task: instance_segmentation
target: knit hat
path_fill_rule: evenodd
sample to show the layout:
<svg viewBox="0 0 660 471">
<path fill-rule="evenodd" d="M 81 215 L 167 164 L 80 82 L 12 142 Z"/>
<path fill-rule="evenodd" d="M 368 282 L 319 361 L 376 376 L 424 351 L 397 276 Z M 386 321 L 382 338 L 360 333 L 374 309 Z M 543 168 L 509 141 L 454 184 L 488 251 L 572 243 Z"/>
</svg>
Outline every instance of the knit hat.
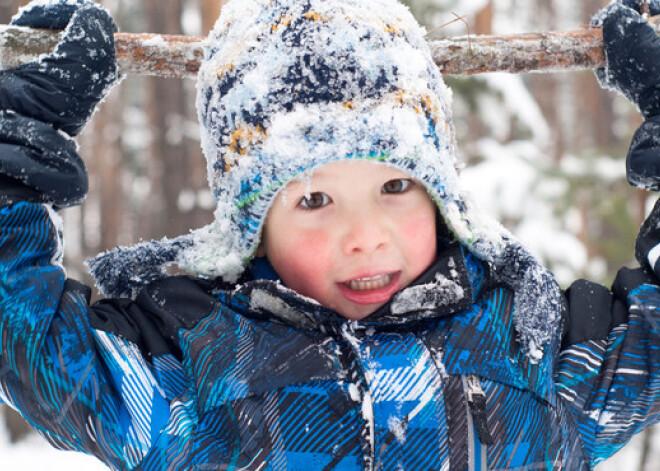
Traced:
<svg viewBox="0 0 660 471">
<path fill-rule="evenodd" d="M 461 194 L 456 170 L 457 158 L 451 114 L 451 93 L 445 85 L 424 39 L 425 33 L 405 6 L 393 0 L 229 0 L 207 41 L 205 57 L 199 73 L 197 103 L 209 181 L 217 203 L 213 224 L 176 239 L 147 243 L 106 253 L 89 264 L 100 288 L 108 294 L 125 295 L 164 275 L 163 265 L 174 262 L 200 276 L 237 280 L 257 251 L 267 211 L 280 190 L 291 180 L 302 177 L 330 162 L 349 159 L 367 160 L 395 167 L 423 183 L 454 236 L 478 258 L 492 264 L 493 272 L 514 289 L 519 333 L 525 338 L 526 350 L 536 357 L 540 347 L 551 338 L 547 323 L 556 324 L 559 319 L 559 291 L 551 275 L 495 221 L 481 216 Z M 548 313 L 550 318 L 539 319 L 539 313 Z"/>
</svg>

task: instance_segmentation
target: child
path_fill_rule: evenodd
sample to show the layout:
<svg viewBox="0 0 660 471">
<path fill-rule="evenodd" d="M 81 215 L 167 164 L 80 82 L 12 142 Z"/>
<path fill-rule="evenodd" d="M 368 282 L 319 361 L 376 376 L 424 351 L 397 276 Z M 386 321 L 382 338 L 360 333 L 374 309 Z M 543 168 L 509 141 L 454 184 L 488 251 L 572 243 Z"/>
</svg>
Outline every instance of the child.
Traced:
<svg viewBox="0 0 660 471">
<path fill-rule="evenodd" d="M 393 0 L 229 0 L 209 39 L 198 85 L 198 106 L 210 182 L 217 200 L 216 222 L 188 235 L 106 253 L 89 264 L 101 288 L 112 297 L 89 306 L 89 288 L 66 278 L 62 267 L 58 209 L 78 202 L 86 191 L 86 174 L 69 136 L 77 134 L 116 78 L 110 16 L 88 1 L 36 2 L 16 17 L 15 24 L 68 29 L 55 54 L 1 76 L 0 171 L 3 175 L 0 231 L 1 394 L 55 446 L 94 454 L 114 469 L 386 470 L 541 469 L 587 470 L 617 451 L 633 434 L 660 419 L 660 291 L 654 269 L 660 209 L 655 209 L 638 240 L 637 252 L 644 268 L 620 271 L 612 290 L 581 280 L 562 293 L 553 278 L 510 234 L 477 212 L 462 195 L 458 184 L 449 95 L 425 45 L 424 34 L 406 9 Z M 626 5 L 614 4 L 602 14 L 610 64 L 602 79 L 629 94 L 648 118 L 630 153 L 631 180 L 652 187 L 658 174 L 652 167 L 658 133 L 653 131 L 660 100 L 656 77 L 622 66 L 633 54 L 628 37 L 652 36 L 640 15 Z M 635 40 L 640 68 L 660 64 L 660 46 Z M 164 266 L 176 262 L 198 276 L 166 276 Z"/>
</svg>

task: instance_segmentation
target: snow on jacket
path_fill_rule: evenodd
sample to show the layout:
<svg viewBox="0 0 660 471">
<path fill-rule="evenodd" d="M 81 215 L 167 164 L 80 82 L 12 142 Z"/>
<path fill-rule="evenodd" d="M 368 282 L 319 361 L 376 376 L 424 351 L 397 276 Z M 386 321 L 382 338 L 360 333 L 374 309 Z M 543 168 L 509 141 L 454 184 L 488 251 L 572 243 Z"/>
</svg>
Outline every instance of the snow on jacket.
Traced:
<svg viewBox="0 0 660 471">
<path fill-rule="evenodd" d="M 456 243 L 443 246 L 435 266 L 364 322 L 350 322 L 272 281 L 244 279 L 237 287 L 183 277 L 171 277 L 145 287 L 135 299 L 108 299 L 89 306 L 90 288 L 64 277 L 57 215 L 44 204 L 20 203 L 0 208 L 0 339 L 2 347 L 0 394 L 55 446 L 94 454 L 114 469 L 166 470 L 338 470 L 589 469 L 616 451 L 635 433 L 660 418 L 660 292 L 655 280 L 641 270 L 621 270 L 611 290 L 585 281 L 577 281 L 565 293 L 564 317 L 540 361 L 534 362 L 521 352 L 512 319 L 514 292 L 494 280 L 490 268 Z"/>
</svg>

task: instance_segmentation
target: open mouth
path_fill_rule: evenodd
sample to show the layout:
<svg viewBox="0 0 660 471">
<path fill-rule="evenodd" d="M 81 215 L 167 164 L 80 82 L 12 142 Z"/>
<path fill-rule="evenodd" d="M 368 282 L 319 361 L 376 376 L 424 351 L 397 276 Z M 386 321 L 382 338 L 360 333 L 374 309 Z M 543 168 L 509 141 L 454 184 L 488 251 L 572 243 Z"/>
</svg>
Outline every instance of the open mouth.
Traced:
<svg viewBox="0 0 660 471">
<path fill-rule="evenodd" d="M 357 278 L 338 283 L 338 287 L 346 299 L 354 303 L 365 305 L 376 304 L 381 304 L 389 301 L 392 295 L 400 289 L 401 279 L 401 270 L 397 272 Z"/>
<path fill-rule="evenodd" d="M 370 291 L 384 288 L 390 284 L 394 278 L 396 274 L 385 274 L 374 276 L 361 278 L 348 281 L 343 284 L 353 291 Z"/>
</svg>

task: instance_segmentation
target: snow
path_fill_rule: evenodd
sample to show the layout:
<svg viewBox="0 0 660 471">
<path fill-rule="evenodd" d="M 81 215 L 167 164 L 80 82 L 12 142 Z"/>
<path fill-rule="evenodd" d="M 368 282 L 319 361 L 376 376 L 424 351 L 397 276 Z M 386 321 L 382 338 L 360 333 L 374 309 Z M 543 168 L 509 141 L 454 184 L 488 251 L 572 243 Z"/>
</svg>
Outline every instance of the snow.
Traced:
<svg viewBox="0 0 660 471">
<path fill-rule="evenodd" d="M 142 45 L 146 47 L 152 47 L 158 49 L 159 47 L 163 47 L 167 45 L 167 44 L 165 40 L 161 35 L 155 34 L 144 40 L 143 39 Z"/>
<path fill-rule="evenodd" d="M 507 109 L 533 132 L 533 142 L 541 147 L 547 146 L 550 138 L 551 130 L 537 103 L 524 83 L 523 76 L 500 73 L 484 74 L 484 79 L 487 85 L 502 95 L 502 100 L 508 104 Z M 500 108 L 498 113 L 491 113 L 495 116 L 499 116 L 501 121 L 510 121 L 508 120 L 502 120 L 502 111 Z"/>
<path fill-rule="evenodd" d="M 75 452 L 63 452 L 52 447 L 40 436 L 33 434 L 17 443 L 11 443 L 3 421 L 0 421 L 0 443 L 1 469 L 15 471 L 44 469 L 50 471 L 108 471 L 107 467 L 94 457 Z"/>
<path fill-rule="evenodd" d="M 485 138 L 471 145 L 485 159 L 480 164 L 466 168 L 462 173 L 462 181 L 464 188 L 471 193 L 482 211 L 501 221 L 507 221 L 509 226 L 531 252 L 541 259 L 551 263 L 559 282 L 564 284 L 573 281 L 575 274 L 585 270 L 588 261 L 585 246 L 575 236 L 560 226 L 553 214 L 552 202 L 566 191 L 565 184 L 540 171 L 543 166 L 551 163 L 534 141 L 521 141 L 504 145 L 491 138 Z M 620 177 L 623 166 L 619 164 L 617 167 Z M 538 140 L 543 141 L 546 135 L 541 134 Z"/>
<path fill-rule="evenodd" d="M 465 297 L 465 293 L 463 288 L 457 281 L 449 279 L 439 273 L 435 275 L 435 282 L 410 287 L 404 292 L 398 294 L 392 299 L 391 310 L 392 314 L 397 315 L 405 315 L 405 313 L 417 310 L 432 309 L 439 306 L 448 305 L 457 302 Z"/>
<path fill-rule="evenodd" d="M 391 417 L 388 421 L 388 427 L 389 431 L 393 434 L 398 442 L 403 445 L 406 442 L 405 427 L 401 420 L 395 417 Z"/>
</svg>

